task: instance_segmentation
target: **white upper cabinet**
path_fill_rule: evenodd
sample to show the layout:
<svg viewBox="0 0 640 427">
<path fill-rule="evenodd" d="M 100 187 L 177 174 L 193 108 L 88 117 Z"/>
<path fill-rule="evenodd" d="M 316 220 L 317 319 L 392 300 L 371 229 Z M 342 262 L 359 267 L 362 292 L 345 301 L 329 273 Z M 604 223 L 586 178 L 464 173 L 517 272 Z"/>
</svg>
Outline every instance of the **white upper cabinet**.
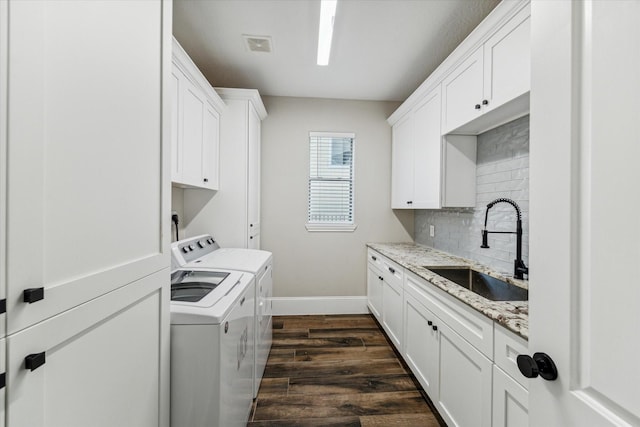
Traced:
<svg viewBox="0 0 640 427">
<path fill-rule="evenodd" d="M 443 127 L 443 133 L 447 133 L 476 118 L 482 113 L 482 103 L 489 101 L 483 99 L 484 94 L 483 89 L 483 48 L 478 48 L 470 57 L 452 71 L 442 84 L 443 94 L 443 113 L 442 117 Z"/>
<path fill-rule="evenodd" d="M 414 123 L 413 116 L 410 112 L 393 126 L 392 131 L 392 208 L 396 209 L 405 208 L 412 208 L 414 192 L 414 165 L 413 156 L 414 148 L 412 127 Z"/>
<path fill-rule="evenodd" d="M 266 110 L 257 90 L 245 89 L 215 88 L 226 105 L 220 117 L 220 189 L 212 198 L 209 192 L 186 191 L 184 197 L 187 236 L 207 233 L 212 233 L 221 246 L 256 249 L 260 249 L 260 162 L 261 122 L 267 115 Z"/>
<path fill-rule="evenodd" d="M 531 59 L 530 47 L 531 29 L 530 11 L 528 7 L 523 9 L 484 44 L 484 97 L 489 103 L 481 107 L 485 113 L 505 104 L 530 91 Z"/>
<path fill-rule="evenodd" d="M 505 24 L 498 29 L 482 46 L 477 48 L 469 57 L 452 71 L 443 81 L 443 133 L 457 132 L 468 133 L 479 133 L 522 115 L 528 111 L 528 94 L 530 87 L 530 7 L 523 8 Z"/>
<path fill-rule="evenodd" d="M 442 137 L 440 124 L 441 116 L 441 93 L 439 85 L 432 91 L 410 112 L 393 126 L 392 139 L 392 209 L 438 209 L 442 207 L 475 207 L 475 182 L 476 138 L 472 136 L 460 136 Z"/>
<path fill-rule="evenodd" d="M 203 188 L 217 191 L 219 187 L 219 161 L 220 113 L 224 108 L 224 103 L 210 85 L 175 39 L 173 39 L 173 60 L 171 96 L 172 100 L 172 157 L 171 161 L 172 183 L 177 186 L 189 188 Z"/>
</svg>

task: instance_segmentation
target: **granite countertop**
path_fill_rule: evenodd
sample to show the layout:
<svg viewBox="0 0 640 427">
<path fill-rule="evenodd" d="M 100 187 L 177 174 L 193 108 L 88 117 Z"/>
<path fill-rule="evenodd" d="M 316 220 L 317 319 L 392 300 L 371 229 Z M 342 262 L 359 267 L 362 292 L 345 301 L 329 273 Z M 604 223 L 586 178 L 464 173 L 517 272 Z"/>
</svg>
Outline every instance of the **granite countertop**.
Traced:
<svg viewBox="0 0 640 427">
<path fill-rule="evenodd" d="M 367 246 L 392 260 L 490 318 L 506 328 L 528 340 L 528 301 L 491 301 L 440 276 L 422 266 L 469 266 L 478 271 L 528 290 L 528 281 L 515 279 L 504 275 L 474 261 L 456 256 L 431 248 L 412 243 L 368 243 Z"/>
</svg>

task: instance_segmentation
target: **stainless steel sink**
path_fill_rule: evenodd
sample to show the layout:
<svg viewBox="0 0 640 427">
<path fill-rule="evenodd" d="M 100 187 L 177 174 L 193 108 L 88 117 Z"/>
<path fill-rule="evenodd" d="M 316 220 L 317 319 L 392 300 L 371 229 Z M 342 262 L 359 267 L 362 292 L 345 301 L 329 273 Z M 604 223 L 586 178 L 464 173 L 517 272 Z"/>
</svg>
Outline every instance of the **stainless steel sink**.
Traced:
<svg viewBox="0 0 640 427">
<path fill-rule="evenodd" d="M 485 298 L 495 301 L 523 301 L 528 300 L 528 290 L 474 270 L 468 267 L 459 266 L 451 267 L 440 267 L 423 266 L 434 273 L 443 277 Z"/>
</svg>

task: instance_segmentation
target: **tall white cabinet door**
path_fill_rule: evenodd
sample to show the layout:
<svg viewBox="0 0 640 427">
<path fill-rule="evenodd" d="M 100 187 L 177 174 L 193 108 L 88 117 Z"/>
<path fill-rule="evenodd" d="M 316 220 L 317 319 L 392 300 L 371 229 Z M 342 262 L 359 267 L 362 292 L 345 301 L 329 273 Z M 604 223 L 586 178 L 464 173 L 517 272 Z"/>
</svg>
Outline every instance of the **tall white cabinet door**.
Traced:
<svg viewBox="0 0 640 427">
<path fill-rule="evenodd" d="M 529 425 L 528 404 L 528 391 L 498 367 L 493 365 L 493 408 L 492 427 L 525 427 Z"/>
<path fill-rule="evenodd" d="M 484 44 L 484 97 L 489 103 L 483 106 L 483 114 L 501 105 L 526 93 L 530 90 L 531 47 L 530 42 L 531 23 L 529 7 L 525 7 Z"/>
<path fill-rule="evenodd" d="M 167 269 L 138 281 L 10 336 L 8 340 L 8 396 L 7 419 L 9 425 L 37 427 L 53 426 L 78 427 L 104 427 L 121 426 L 156 427 L 160 425 L 166 403 L 159 392 L 165 384 L 163 374 L 165 361 L 160 357 L 159 348 L 169 343 L 163 339 L 168 332 L 168 324 L 159 325 L 158 319 L 168 316 L 170 287 L 158 288 L 157 284 L 167 280 L 169 273 Z"/>
<path fill-rule="evenodd" d="M 261 149 L 260 145 L 261 139 L 261 121 L 253 105 L 248 104 L 248 180 L 247 202 L 248 216 L 248 238 L 247 247 L 251 249 L 260 249 L 260 207 L 261 181 L 260 177 L 261 171 L 260 165 Z"/>
<path fill-rule="evenodd" d="M 7 187 L 7 241 L 8 333 L 13 333 L 168 266 L 169 158 L 163 155 L 169 148 L 168 109 L 163 109 L 162 84 L 168 84 L 170 53 L 163 38 L 170 33 L 170 5 L 163 10 L 163 2 L 141 0 L 124 2 L 11 1 L 7 10 L 9 23 L 7 127 Z"/>
<path fill-rule="evenodd" d="M 392 127 L 392 133 L 392 196 L 392 209 L 412 208 L 413 198 L 414 173 L 413 171 L 414 157 L 413 128 L 413 115 L 409 113 Z"/>
<path fill-rule="evenodd" d="M 492 362 L 445 324 L 440 322 L 436 324 L 439 334 L 440 350 L 438 358 L 439 362 L 439 391 L 437 395 L 437 405 L 440 412 L 449 427 L 487 427 L 491 426 L 492 396 Z"/>
<path fill-rule="evenodd" d="M 413 297 L 405 291 L 404 311 L 405 319 L 405 327 L 404 354 L 405 360 L 426 392 L 433 401 L 437 401 L 439 386 L 439 363 L 438 359 L 439 347 L 437 330 L 433 330 L 433 325 L 439 323 L 435 315 L 427 309 Z"/>
<path fill-rule="evenodd" d="M 413 209 L 440 209 L 441 177 L 441 106 L 440 87 L 429 93 L 426 98 L 414 111 L 414 147 L 413 158 L 414 184 Z"/>
<path fill-rule="evenodd" d="M 480 47 L 466 60 L 448 75 L 444 80 L 442 84 L 443 109 L 442 120 L 442 127 L 443 133 L 447 133 L 479 116 L 482 108 L 481 102 L 483 98 L 483 48 Z"/>
<path fill-rule="evenodd" d="M 402 286 L 386 280 L 382 280 L 382 324 L 389 337 L 398 350 L 401 351 L 402 347 L 403 315 L 402 316 L 403 292 Z"/>
<path fill-rule="evenodd" d="M 202 186 L 211 189 L 217 190 L 219 187 L 218 158 L 219 160 L 219 114 L 207 103 L 204 113 L 202 151 L 201 160 L 202 164 L 201 168 L 202 172 Z"/>
<path fill-rule="evenodd" d="M 637 226 L 640 201 L 638 160 L 640 156 L 640 78 L 640 1 L 532 2 L 532 79 L 530 176 L 531 180 L 531 226 L 530 251 L 531 275 L 529 352 L 545 352 L 553 359 L 558 371 L 558 380 L 532 379 L 529 384 L 531 425 L 612 426 L 640 425 L 640 400 L 638 394 L 640 371 L 637 367 L 637 356 L 640 351 L 637 304 L 640 299 L 640 285 L 628 275 L 638 264 L 640 249 Z"/>
<path fill-rule="evenodd" d="M 202 185 L 203 147 L 204 129 L 205 109 L 206 101 L 198 88 L 185 79 L 181 83 L 185 86 L 185 90 L 181 94 L 183 98 L 181 103 L 182 107 L 183 126 L 182 131 L 183 138 L 182 142 L 183 168 L 182 173 L 183 181 L 187 183 L 197 183 Z"/>
<path fill-rule="evenodd" d="M 367 265 L 367 300 L 369 309 L 380 322 L 382 322 L 382 309 L 383 301 L 382 290 L 383 278 L 381 273 L 370 265 Z"/>
<path fill-rule="evenodd" d="M 171 99 L 171 181 L 183 182 L 182 171 L 182 164 L 183 160 L 182 153 L 182 120 L 179 115 L 184 111 L 181 105 L 183 97 L 180 96 L 181 86 L 186 78 L 181 74 L 179 70 L 174 69 L 171 75 L 170 93 Z"/>
</svg>

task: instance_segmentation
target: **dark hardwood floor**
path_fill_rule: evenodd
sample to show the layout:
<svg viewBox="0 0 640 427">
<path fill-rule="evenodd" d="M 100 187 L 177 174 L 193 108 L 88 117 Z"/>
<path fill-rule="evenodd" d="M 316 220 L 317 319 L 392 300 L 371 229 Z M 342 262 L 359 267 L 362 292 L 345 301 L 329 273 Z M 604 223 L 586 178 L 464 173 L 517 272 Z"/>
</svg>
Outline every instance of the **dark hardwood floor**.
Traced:
<svg viewBox="0 0 640 427">
<path fill-rule="evenodd" d="M 337 316 L 290 316 L 274 317 L 273 344 L 262 383 L 250 417 L 249 427 L 268 426 L 288 427 L 327 426 L 413 426 L 436 427 L 441 426 L 422 396 L 419 385 L 396 355 L 373 317 L 369 315 L 341 315 Z"/>
</svg>

